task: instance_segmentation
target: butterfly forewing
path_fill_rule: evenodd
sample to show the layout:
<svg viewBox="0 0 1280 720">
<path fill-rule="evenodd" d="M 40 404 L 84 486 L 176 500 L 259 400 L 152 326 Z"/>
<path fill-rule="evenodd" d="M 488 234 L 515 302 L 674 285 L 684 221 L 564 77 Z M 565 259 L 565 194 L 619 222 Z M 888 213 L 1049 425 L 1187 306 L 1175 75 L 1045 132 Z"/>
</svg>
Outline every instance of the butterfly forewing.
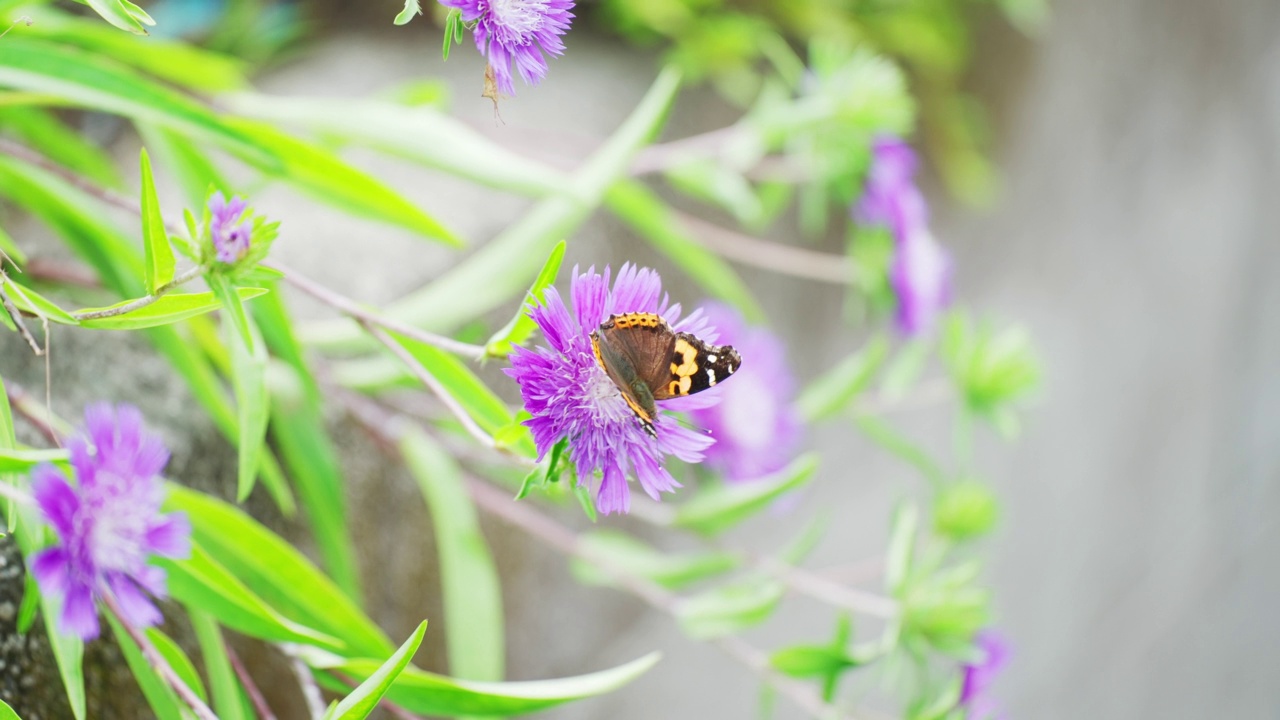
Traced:
<svg viewBox="0 0 1280 720">
<path fill-rule="evenodd" d="M 694 335 L 687 333 L 677 333 L 675 337 L 666 386 L 655 390 L 655 399 L 659 400 L 692 394 L 708 389 L 731 375 L 741 364 L 741 359 L 737 351 L 731 346 L 708 345 Z"/>
</svg>

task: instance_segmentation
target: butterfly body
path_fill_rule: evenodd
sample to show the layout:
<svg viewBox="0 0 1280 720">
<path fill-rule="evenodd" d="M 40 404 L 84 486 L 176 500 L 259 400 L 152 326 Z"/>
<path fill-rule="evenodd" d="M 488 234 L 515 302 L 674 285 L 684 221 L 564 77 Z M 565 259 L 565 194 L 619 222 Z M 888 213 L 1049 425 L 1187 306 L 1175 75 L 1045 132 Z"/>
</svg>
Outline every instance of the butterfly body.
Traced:
<svg viewBox="0 0 1280 720">
<path fill-rule="evenodd" d="M 592 347 L 597 362 L 613 382 L 647 433 L 655 435 L 656 402 L 699 392 L 715 385 L 732 374 L 741 364 L 741 359 L 734 347 L 709 345 L 690 333 L 675 332 L 663 318 L 654 313 L 627 313 L 610 317 L 591 334 Z"/>
</svg>

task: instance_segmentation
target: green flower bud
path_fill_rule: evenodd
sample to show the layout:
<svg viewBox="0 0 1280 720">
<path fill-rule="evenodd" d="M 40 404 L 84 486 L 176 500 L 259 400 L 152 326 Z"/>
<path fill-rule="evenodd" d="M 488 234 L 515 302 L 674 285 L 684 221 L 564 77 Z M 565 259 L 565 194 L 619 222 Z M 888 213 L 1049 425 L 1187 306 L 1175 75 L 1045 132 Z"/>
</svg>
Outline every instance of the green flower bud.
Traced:
<svg viewBox="0 0 1280 720">
<path fill-rule="evenodd" d="M 998 506 L 995 497 L 985 485 L 973 480 L 966 480 L 943 489 L 937 496 L 934 506 L 934 526 L 937 533 L 941 536 L 960 541 L 972 539 L 986 534 L 992 529 L 998 516 Z"/>
</svg>

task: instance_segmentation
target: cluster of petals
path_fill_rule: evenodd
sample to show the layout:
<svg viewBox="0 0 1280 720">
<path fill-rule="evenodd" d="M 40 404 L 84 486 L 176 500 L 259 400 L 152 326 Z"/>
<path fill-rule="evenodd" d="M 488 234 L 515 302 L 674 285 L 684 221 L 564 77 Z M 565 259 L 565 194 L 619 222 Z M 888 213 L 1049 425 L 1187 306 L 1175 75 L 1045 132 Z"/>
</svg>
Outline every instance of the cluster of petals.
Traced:
<svg viewBox="0 0 1280 720">
<path fill-rule="evenodd" d="M 720 403 L 690 412 L 692 424 L 707 430 L 716 443 L 707 450 L 705 464 L 721 472 L 728 482 L 743 482 L 758 479 L 783 468 L 794 456 L 802 435 L 802 422 L 794 406 L 795 381 L 783 342 L 766 328 L 749 326 L 737 311 L 723 304 L 711 303 L 704 308 L 707 319 L 719 332 L 719 342 L 733 345 L 742 356 L 750 359 L 720 388 Z"/>
<path fill-rule="evenodd" d="M 59 628 L 87 640 L 99 635 L 96 603 L 109 592 L 116 600 L 126 620 L 137 627 L 155 625 L 162 617 L 147 595 L 165 597 L 165 571 L 148 563 L 153 556 L 180 558 L 189 554 L 190 526 L 184 514 L 160 514 L 164 491 L 160 475 L 169 455 L 160 438 L 145 429 L 140 411 L 133 407 L 100 404 L 85 409 L 85 437 L 68 441 L 74 485 L 54 465 L 39 465 L 32 473 L 32 491 L 41 513 L 57 534 L 58 543 L 32 556 L 31 570 L 43 591 L 62 598 Z"/>
<path fill-rule="evenodd" d="M 900 138 L 882 135 L 873 142 L 871 163 L 862 198 L 854 210 L 854 217 L 861 224 L 888 227 L 894 239 L 895 249 L 889 278 L 897 298 L 897 325 L 902 332 L 911 335 L 926 331 L 950 302 L 952 269 L 951 257 L 934 237 L 928 227 L 928 210 L 923 195 L 914 182 L 918 161 L 914 150 Z"/>
<path fill-rule="evenodd" d="M 1011 651 L 1007 641 L 999 634 L 990 630 L 984 630 L 977 635 L 975 641 L 979 654 L 978 658 L 965 666 L 961 695 L 958 705 L 965 710 L 965 720 L 1003 720 L 1004 715 L 999 704 L 993 696 L 992 687 L 995 681 L 1009 662 Z"/>
<path fill-rule="evenodd" d="M 473 25 L 473 34 L 478 50 L 487 57 L 498 90 L 507 96 L 515 93 L 511 68 L 512 63 L 528 85 L 535 85 L 546 75 L 548 68 L 544 53 L 554 56 L 562 55 L 564 47 L 561 37 L 568 29 L 573 19 L 574 0 L 440 0 L 442 5 L 459 10 L 463 21 Z"/>
<path fill-rule="evenodd" d="M 252 222 L 246 219 L 242 219 L 247 208 L 246 200 L 234 196 L 228 201 L 221 192 L 214 192 L 207 203 L 210 214 L 210 235 L 217 261 L 227 264 L 235 263 L 249 251 L 252 233 Z"/>
<path fill-rule="evenodd" d="M 672 304 L 663 293 L 657 272 L 624 264 L 611 283 L 611 270 L 606 267 L 602 275 L 592 268 L 581 274 L 575 267 L 567 306 L 553 287 L 528 312 L 542 332 L 548 346 L 531 349 L 515 348 L 510 358 L 511 367 L 504 371 L 518 382 L 525 409 L 533 416 L 524 423 L 529 427 L 541 459 L 562 439 L 568 442 L 567 453 L 581 483 L 595 485 L 595 504 L 600 513 L 628 512 L 631 503 L 627 476 L 633 473 L 643 490 L 654 499 L 681 486 L 662 465 L 667 454 L 688 462 L 700 462 L 714 441 L 706 434 L 683 426 L 665 411 L 690 411 L 718 401 L 716 390 L 659 401 L 654 437 L 646 433 L 615 385 L 594 358 L 590 336 L 610 315 L 637 312 L 660 314 L 676 331 L 692 332 L 710 343 L 718 337 L 700 310 L 682 318 L 680 304 Z"/>
</svg>

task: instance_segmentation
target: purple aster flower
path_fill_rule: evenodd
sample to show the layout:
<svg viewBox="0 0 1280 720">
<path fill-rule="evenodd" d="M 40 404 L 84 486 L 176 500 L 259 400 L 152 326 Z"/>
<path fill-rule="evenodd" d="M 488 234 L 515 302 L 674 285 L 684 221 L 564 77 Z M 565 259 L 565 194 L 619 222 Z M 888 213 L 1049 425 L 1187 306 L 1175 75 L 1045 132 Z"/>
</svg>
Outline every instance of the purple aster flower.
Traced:
<svg viewBox="0 0 1280 720">
<path fill-rule="evenodd" d="M 860 224 L 885 226 L 890 230 L 895 242 L 890 278 L 898 303 L 896 319 L 899 329 L 906 334 L 913 335 L 927 330 L 950 302 L 952 265 L 949 255 L 929 232 L 927 204 L 913 179 L 918 163 L 915 153 L 908 144 L 896 137 L 882 136 L 872 143 L 873 156 L 862 198 L 854 210 L 854 217 Z"/>
<path fill-rule="evenodd" d="M 535 85 L 545 76 L 548 68 L 543 52 L 555 56 L 563 54 L 564 46 L 560 37 L 569 27 L 573 17 L 574 0 L 439 0 L 442 5 L 460 10 L 463 22 L 474 23 L 473 33 L 478 50 L 487 58 L 499 91 L 507 96 L 515 93 L 510 66 L 512 61 L 527 84 Z"/>
<path fill-rule="evenodd" d="M 210 234 L 217 260 L 222 263 L 231 264 L 243 257 L 249 250 L 253 224 L 248 220 L 240 221 L 247 207 L 246 201 L 238 197 L 232 197 L 229 202 L 220 192 L 215 192 L 208 201 L 208 208 L 211 214 Z"/>
<path fill-rule="evenodd" d="M 64 599 L 59 627 L 86 640 L 96 637 L 99 631 L 95 601 L 110 592 L 118 602 L 126 620 L 140 628 L 158 623 L 162 616 L 143 591 L 162 598 L 166 594 L 164 570 L 147 564 L 149 556 L 184 557 L 189 553 L 190 524 L 182 513 L 159 515 L 164 490 L 159 475 L 169 456 L 160 438 L 144 429 L 141 413 L 134 406 L 98 404 L 85 409 L 85 427 L 89 439 L 75 438 L 68 443 L 76 484 L 72 485 L 53 465 L 39 465 L 33 472 L 33 495 L 44 517 L 56 531 L 60 543 L 33 555 L 31 571 L 44 591 L 58 594 Z"/>
<path fill-rule="evenodd" d="M 739 313 L 726 305 L 710 304 L 705 307 L 708 322 L 716 328 L 722 341 L 731 344 L 750 361 L 734 374 L 734 381 L 720 391 L 721 400 L 718 404 L 691 412 L 690 418 L 694 424 L 708 430 L 716 443 L 706 451 L 706 463 L 722 472 L 726 480 L 733 482 L 754 480 L 781 469 L 792 459 L 801 436 L 802 423 L 793 405 L 795 383 L 782 341 L 767 330 L 747 325 Z"/>
<path fill-rule="evenodd" d="M 962 691 L 958 706 L 966 710 L 965 720 L 1000 720 L 1005 716 L 991 693 L 991 687 L 1008 662 L 1011 652 L 1008 644 L 1003 637 L 991 630 L 983 630 L 975 639 L 979 654 L 978 659 L 964 666 L 964 677 Z"/>
<path fill-rule="evenodd" d="M 596 493 L 596 508 L 603 514 L 629 511 L 630 493 L 627 476 L 631 471 L 649 496 L 659 500 L 661 492 L 671 492 L 680 485 L 661 464 L 668 453 L 687 462 L 699 462 L 714 439 L 682 426 L 669 415 L 659 412 L 654 419 L 654 436 L 646 433 L 618 389 L 594 358 L 590 336 L 612 314 L 639 312 L 660 314 L 676 332 L 692 332 L 708 342 L 715 342 L 716 334 L 699 310 L 682 319 L 680 304 L 669 304 L 656 271 L 625 264 L 610 287 L 610 268 L 600 275 L 592 268 L 580 275 L 575 267 L 570 291 L 571 307 L 567 307 L 554 289 L 548 289 L 541 303 L 528 310 L 550 346 L 532 350 L 516 347 L 510 357 L 511 368 L 504 371 L 518 382 L 526 410 L 533 416 L 524 423 L 530 428 L 541 459 L 560 439 L 568 438 L 568 456 L 575 465 L 580 483 L 593 484 L 597 470 L 602 474 Z M 689 411 L 718 401 L 716 388 L 698 394 L 658 401 L 657 408 L 670 411 Z"/>
</svg>

